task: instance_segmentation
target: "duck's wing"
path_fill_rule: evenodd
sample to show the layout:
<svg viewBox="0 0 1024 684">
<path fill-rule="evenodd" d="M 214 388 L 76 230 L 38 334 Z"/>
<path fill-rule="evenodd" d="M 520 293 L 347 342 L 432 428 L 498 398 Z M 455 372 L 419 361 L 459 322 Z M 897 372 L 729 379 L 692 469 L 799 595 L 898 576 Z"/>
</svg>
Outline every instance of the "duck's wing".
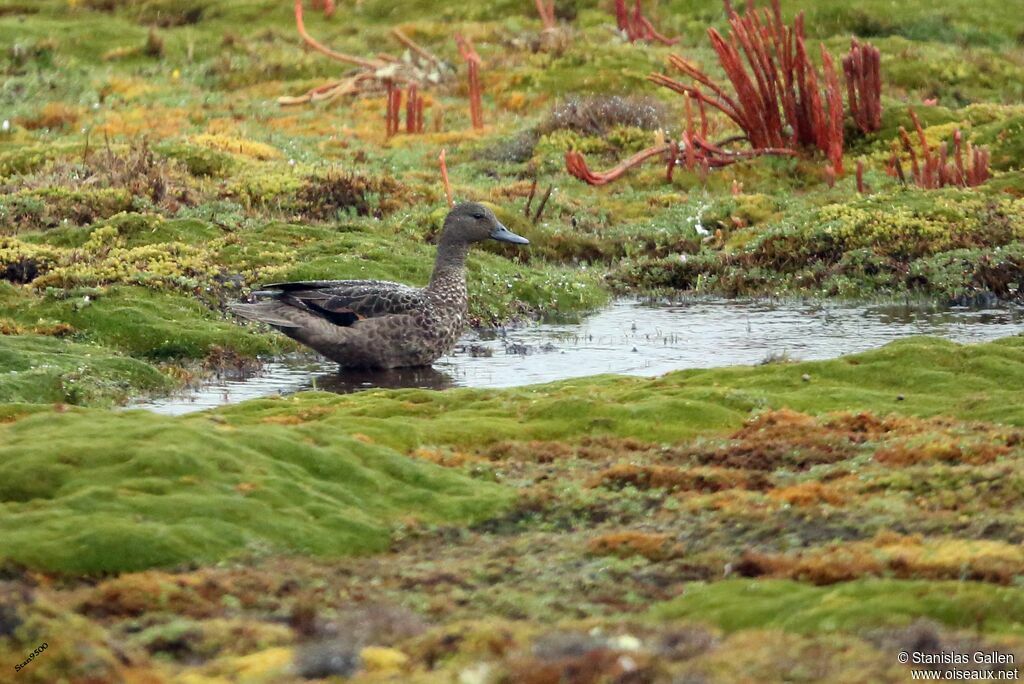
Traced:
<svg viewBox="0 0 1024 684">
<path fill-rule="evenodd" d="M 269 298 L 279 305 L 285 305 L 306 311 L 339 326 L 349 326 L 362 319 L 409 313 L 423 308 L 427 303 L 422 290 L 397 283 L 386 281 L 345 280 L 341 281 L 308 281 L 268 284 L 255 294 L 259 297 Z"/>
</svg>

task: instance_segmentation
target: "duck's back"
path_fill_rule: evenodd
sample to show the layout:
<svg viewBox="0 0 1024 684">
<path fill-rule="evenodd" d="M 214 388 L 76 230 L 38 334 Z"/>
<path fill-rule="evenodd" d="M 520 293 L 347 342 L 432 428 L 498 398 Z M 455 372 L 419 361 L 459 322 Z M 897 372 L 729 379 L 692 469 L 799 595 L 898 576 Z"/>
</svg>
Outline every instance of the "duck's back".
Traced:
<svg viewBox="0 0 1024 684">
<path fill-rule="evenodd" d="M 465 326 L 465 294 L 459 299 L 451 298 L 458 293 L 439 293 L 388 281 L 337 280 L 333 281 L 307 281 L 269 284 L 255 294 L 263 300 L 253 304 L 238 304 L 231 308 L 240 315 L 267 323 L 345 367 L 378 367 L 383 368 L 428 365 L 452 348 Z"/>
</svg>

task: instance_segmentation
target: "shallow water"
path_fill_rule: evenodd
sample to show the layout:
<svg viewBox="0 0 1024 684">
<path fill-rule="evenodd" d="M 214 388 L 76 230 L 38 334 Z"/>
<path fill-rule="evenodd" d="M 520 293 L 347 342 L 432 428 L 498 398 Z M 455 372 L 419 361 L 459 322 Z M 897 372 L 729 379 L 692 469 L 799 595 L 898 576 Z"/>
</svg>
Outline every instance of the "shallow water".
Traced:
<svg viewBox="0 0 1024 684">
<path fill-rule="evenodd" d="M 578 323 L 555 323 L 467 334 L 452 354 L 439 360 L 432 369 L 407 369 L 379 372 L 337 372 L 336 365 L 305 356 L 274 360 L 250 377 L 220 378 L 184 394 L 131 405 L 166 414 L 181 414 L 254 398 L 314 389 L 345 393 L 374 388 L 508 387 L 603 373 L 652 376 L 680 369 L 755 364 L 780 357 L 795 360 L 825 359 L 875 348 L 896 339 L 914 335 L 936 335 L 960 342 L 979 342 L 1024 332 L 1024 308 L 938 309 L 919 306 L 718 300 L 702 300 L 650 305 L 624 299 Z"/>
</svg>

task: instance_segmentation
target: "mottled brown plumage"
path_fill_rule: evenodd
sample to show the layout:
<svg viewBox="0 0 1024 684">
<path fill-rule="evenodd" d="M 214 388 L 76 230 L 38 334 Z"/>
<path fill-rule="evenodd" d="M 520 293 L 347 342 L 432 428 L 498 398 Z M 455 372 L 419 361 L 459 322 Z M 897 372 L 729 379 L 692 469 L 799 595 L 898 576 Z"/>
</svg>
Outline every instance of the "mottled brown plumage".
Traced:
<svg viewBox="0 0 1024 684">
<path fill-rule="evenodd" d="M 465 279 L 465 260 L 471 244 L 488 239 L 528 245 L 527 240 L 507 230 L 487 207 L 474 203 L 464 203 L 453 208 L 446 218 L 430 283 L 421 289 L 386 281 L 311 281 L 268 284 L 257 294 L 258 302 L 231 304 L 231 310 L 241 317 L 266 323 L 345 367 L 352 368 L 388 368 L 429 365 L 452 348 L 464 330 L 467 322 L 467 293 Z"/>
</svg>

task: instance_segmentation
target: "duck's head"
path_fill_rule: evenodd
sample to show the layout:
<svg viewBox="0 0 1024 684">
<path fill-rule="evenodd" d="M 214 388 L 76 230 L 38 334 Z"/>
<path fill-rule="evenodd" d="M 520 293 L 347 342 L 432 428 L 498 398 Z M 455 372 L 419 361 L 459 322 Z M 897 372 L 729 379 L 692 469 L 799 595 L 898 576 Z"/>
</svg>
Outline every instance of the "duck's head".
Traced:
<svg viewBox="0 0 1024 684">
<path fill-rule="evenodd" d="M 459 203 L 450 211 L 445 220 L 442 234 L 440 239 L 440 243 L 471 243 L 484 241 L 490 239 L 516 244 L 529 244 L 529 240 L 510 231 L 501 223 L 490 209 L 482 204 L 471 202 Z"/>
</svg>

